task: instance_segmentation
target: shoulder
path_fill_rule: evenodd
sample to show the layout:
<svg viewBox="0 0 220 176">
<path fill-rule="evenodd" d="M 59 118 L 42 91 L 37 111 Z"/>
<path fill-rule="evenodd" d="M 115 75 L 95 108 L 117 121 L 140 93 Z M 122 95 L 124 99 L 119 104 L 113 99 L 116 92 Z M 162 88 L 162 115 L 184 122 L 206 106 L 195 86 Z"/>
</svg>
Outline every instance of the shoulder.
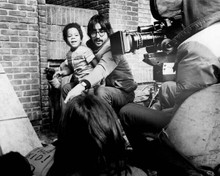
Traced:
<svg viewBox="0 0 220 176">
<path fill-rule="evenodd" d="M 80 45 L 75 52 L 80 53 L 92 52 L 92 50 L 86 46 L 84 45 Z"/>
</svg>

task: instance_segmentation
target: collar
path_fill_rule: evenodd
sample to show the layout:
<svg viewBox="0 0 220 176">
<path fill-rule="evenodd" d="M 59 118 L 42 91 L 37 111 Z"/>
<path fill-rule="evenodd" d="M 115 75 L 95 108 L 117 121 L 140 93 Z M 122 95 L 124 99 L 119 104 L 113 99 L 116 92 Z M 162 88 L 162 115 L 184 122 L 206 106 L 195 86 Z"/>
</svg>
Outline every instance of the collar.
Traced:
<svg viewBox="0 0 220 176">
<path fill-rule="evenodd" d="M 220 21 L 220 12 L 216 12 L 216 13 L 211 14 L 204 17 L 200 19 L 199 19 L 182 30 L 178 35 L 174 37 L 170 43 L 174 48 L 176 48 L 184 41 L 188 38 L 202 30 L 210 26 L 215 23 Z"/>
</svg>

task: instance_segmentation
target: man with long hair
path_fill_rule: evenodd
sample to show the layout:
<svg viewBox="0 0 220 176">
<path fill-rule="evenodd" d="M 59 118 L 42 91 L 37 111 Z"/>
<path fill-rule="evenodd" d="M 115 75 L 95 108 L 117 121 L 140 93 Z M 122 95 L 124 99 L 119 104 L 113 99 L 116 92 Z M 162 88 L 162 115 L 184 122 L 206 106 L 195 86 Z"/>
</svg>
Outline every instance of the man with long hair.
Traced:
<svg viewBox="0 0 220 176">
<path fill-rule="evenodd" d="M 130 102 L 133 102 L 135 95 L 134 90 L 138 87 L 134 80 L 131 70 L 128 63 L 126 59 L 123 55 L 117 56 L 112 55 L 110 42 L 109 38 L 113 31 L 110 23 L 107 18 L 102 15 L 98 14 L 93 16 L 90 20 L 88 24 L 88 35 L 91 39 L 87 42 L 87 46 L 91 48 L 95 55 L 98 60 L 98 63 L 92 72 L 86 76 L 81 80 L 79 84 L 73 88 L 71 87 L 64 87 L 62 93 L 66 103 L 72 98 L 82 93 L 83 91 L 95 86 L 98 83 L 103 80 L 105 86 L 100 86 L 95 90 L 95 94 L 100 97 L 107 101 L 115 110 L 119 110 L 121 107 Z"/>
</svg>

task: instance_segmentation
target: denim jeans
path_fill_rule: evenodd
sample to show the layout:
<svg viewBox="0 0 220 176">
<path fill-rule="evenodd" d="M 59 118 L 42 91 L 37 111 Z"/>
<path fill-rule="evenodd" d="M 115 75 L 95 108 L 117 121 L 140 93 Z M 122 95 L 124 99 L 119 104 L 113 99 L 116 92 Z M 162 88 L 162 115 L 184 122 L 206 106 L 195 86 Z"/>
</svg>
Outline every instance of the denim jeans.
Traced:
<svg viewBox="0 0 220 176">
<path fill-rule="evenodd" d="M 135 95 L 134 91 L 129 92 L 129 93 L 119 89 L 113 87 L 103 86 L 96 86 L 90 90 L 91 94 L 92 92 L 96 95 L 100 97 L 109 103 L 115 110 L 117 112 L 119 111 L 121 107 L 133 101 L 135 97 Z M 75 85 L 74 83 L 69 83 L 65 85 L 64 85 L 62 89 L 62 95 L 63 99 L 65 99 L 68 93 Z"/>
<path fill-rule="evenodd" d="M 129 93 L 119 89 L 112 87 L 104 86 L 100 86 L 96 88 L 95 87 L 94 94 L 100 97 L 109 103 L 115 110 L 117 113 L 120 109 L 120 108 L 129 103 L 133 102 L 135 95 L 134 91 L 129 92 Z"/>
</svg>

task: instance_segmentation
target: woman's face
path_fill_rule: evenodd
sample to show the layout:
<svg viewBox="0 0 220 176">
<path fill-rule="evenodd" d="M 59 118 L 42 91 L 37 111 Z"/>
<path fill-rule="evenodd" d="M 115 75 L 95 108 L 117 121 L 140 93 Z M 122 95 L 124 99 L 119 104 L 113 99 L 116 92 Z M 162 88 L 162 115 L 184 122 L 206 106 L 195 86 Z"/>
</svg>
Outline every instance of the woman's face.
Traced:
<svg viewBox="0 0 220 176">
<path fill-rule="evenodd" d="M 94 29 L 91 34 L 91 36 L 90 34 L 92 40 L 96 47 L 100 47 L 107 41 L 108 37 L 107 33 L 106 31 L 102 29 L 101 25 L 98 23 L 96 23 L 94 27 Z"/>
<path fill-rule="evenodd" d="M 68 28 L 67 35 L 67 40 L 71 48 L 75 49 L 78 48 L 81 43 L 82 40 L 81 40 L 79 32 L 76 28 L 70 28 L 69 30 Z"/>
</svg>

